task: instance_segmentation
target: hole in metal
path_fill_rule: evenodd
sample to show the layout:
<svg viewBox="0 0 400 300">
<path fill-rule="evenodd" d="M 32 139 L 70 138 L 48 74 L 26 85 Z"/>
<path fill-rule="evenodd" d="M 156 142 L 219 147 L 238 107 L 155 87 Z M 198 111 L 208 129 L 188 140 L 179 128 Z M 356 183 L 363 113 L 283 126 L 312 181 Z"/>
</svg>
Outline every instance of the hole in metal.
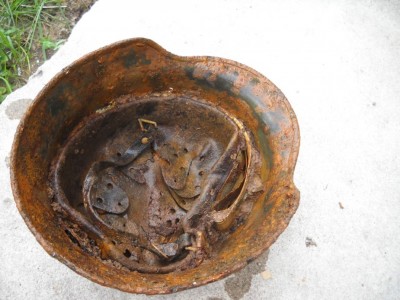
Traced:
<svg viewBox="0 0 400 300">
<path fill-rule="evenodd" d="M 123 254 L 124 254 L 125 257 L 130 258 L 132 254 L 131 253 L 128 249 L 126 249 Z"/>
</svg>

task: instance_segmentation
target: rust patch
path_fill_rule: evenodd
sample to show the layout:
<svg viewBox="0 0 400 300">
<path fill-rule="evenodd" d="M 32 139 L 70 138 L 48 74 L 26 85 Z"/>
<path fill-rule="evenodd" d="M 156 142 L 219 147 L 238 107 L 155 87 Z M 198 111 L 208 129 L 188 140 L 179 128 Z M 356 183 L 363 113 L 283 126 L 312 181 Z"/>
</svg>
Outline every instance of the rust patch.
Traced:
<svg viewBox="0 0 400 300">
<path fill-rule="evenodd" d="M 101 284 L 134 293 L 157 294 L 170 293 L 202 285 L 220 279 L 242 268 L 266 251 L 288 224 L 299 203 L 299 193 L 292 180 L 299 146 L 299 131 L 296 117 L 284 95 L 264 76 L 241 64 L 219 58 L 205 57 L 180 57 L 169 53 L 153 42 L 145 39 L 134 39 L 121 42 L 99 50 L 79 60 L 59 73 L 37 97 L 18 127 L 13 146 L 11 165 L 11 182 L 18 209 L 37 239 L 48 252 L 77 272 Z M 245 281 L 237 295 L 246 293 L 249 280 Z M 9 117 L 17 118 L 22 111 L 9 111 Z M 227 281 L 228 291 L 233 289 L 234 277 Z M 246 279 L 259 269 L 244 272 Z"/>
<path fill-rule="evenodd" d="M 244 126 L 238 121 L 217 108 L 198 100 L 194 101 L 187 97 L 170 93 L 166 96 L 147 95 L 138 100 L 127 97 L 114 100 L 112 108 L 99 112 L 82 121 L 68 140 L 60 154 L 53 163 L 54 171 L 51 176 L 51 190 L 55 191 L 54 200 L 67 212 L 63 217 L 78 225 L 81 220 L 70 211 L 76 211 L 83 215 L 88 228 L 94 236 L 94 242 L 102 251 L 89 251 L 87 247 L 90 243 L 78 242 L 78 236 L 87 236 L 81 229 L 79 234 L 74 230 L 66 229 L 69 238 L 77 245 L 103 260 L 113 260 L 130 270 L 145 273 L 167 273 L 196 267 L 215 252 L 246 218 L 248 212 L 240 209 L 244 197 L 248 207 L 255 200 L 255 196 L 244 196 L 250 181 L 255 182 L 260 176 L 257 170 L 260 159 Z"/>
</svg>

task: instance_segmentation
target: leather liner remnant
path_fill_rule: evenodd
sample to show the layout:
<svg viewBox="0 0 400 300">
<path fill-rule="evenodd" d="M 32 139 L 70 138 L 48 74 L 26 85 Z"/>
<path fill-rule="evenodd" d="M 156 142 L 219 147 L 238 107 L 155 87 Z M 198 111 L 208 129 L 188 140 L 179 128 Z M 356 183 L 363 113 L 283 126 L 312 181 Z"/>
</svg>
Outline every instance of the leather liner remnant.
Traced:
<svg viewBox="0 0 400 300">
<path fill-rule="evenodd" d="M 52 207 L 63 212 L 62 224 L 75 224 L 74 229 L 66 228 L 66 233 L 86 251 L 106 262 L 112 262 L 115 266 L 144 273 L 168 273 L 195 267 L 212 257 L 235 230 L 244 222 L 251 208 L 255 193 L 263 191 L 263 187 L 258 184 L 259 152 L 252 140 L 252 136 L 241 121 L 209 103 L 178 94 L 169 93 L 168 95 L 151 94 L 137 99 L 128 95 L 115 100 L 108 106 L 85 119 L 75 128 L 53 163 L 50 179 L 55 201 Z"/>
</svg>

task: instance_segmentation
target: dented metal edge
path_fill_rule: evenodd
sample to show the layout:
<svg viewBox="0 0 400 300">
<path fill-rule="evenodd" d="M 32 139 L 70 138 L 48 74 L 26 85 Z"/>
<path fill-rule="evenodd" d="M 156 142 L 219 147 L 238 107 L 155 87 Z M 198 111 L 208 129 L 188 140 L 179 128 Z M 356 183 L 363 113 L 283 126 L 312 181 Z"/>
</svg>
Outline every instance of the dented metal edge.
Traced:
<svg viewBox="0 0 400 300">
<path fill-rule="evenodd" d="M 298 209 L 300 194 L 293 181 L 293 175 L 296 164 L 300 142 L 299 124 L 296 116 L 285 96 L 282 100 L 291 119 L 291 124 L 293 131 L 293 136 L 292 145 L 287 164 L 287 170 L 290 177 L 289 183 L 292 202 L 285 219 L 282 220 L 283 227 L 273 233 L 268 243 L 249 259 L 234 267 L 227 272 L 221 273 L 211 277 L 199 279 L 195 284 L 178 286 L 173 288 L 169 287 L 143 290 L 139 287 L 121 286 L 114 282 L 105 281 L 102 277 L 81 268 L 61 254 L 54 251 L 54 247 L 36 230 L 29 216 L 26 215 L 23 209 L 23 204 L 20 199 L 23 192 L 21 191 L 16 179 L 16 171 L 18 163 L 16 156 L 20 142 L 21 136 L 25 127 L 25 123 L 31 115 L 38 103 L 38 99 L 42 98 L 48 90 L 55 86 L 57 82 L 61 79 L 68 73 L 76 69 L 88 59 L 99 54 L 103 54 L 121 46 L 127 46 L 140 43 L 154 49 L 167 58 L 178 61 L 217 62 L 231 65 L 251 74 L 274 87 L 280 91 L 276 86 L 263 75 L 249 67 L 234 61 L 222 58 L 205 56 L 180 56 L 172 54 L 151 40 L 143 38 L 135 38 L 118 42 L 104 47 L 90 53 L 82 57 L 63 69 L 46 84 L 30 105 L 20 122 L 16 131 L 11 152 L 11 163 L 10 174 L 11 184 L 15 202 L 20 214 L 40 245 L 52 256 L 79 274 L 99 284 L 119 289 L 126 292 L 151 294 L 166 294 L 206 284 L 221 279 L 242 268 L 260 255 L 274 243 L 279 236 L 286 228 L 295 211 Z"/>
</svg>

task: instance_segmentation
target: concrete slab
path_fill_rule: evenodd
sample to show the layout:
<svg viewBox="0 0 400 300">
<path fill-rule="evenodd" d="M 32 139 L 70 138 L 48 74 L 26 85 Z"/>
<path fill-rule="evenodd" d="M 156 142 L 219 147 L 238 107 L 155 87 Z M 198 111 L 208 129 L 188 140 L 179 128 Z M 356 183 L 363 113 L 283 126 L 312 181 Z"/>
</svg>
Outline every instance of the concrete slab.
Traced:
<svg viewBox="0 0 400 300">
<path fill-rule="evenodd" d="M 115 41 L 133 37 L 146 37 L 152 39 L 170 51 L 180 55 L 211 55 L 233 59 L 257 69 L 279 86 L 289 99 L 299 119 L 302 140 L 295 180 L 301 192 L 301 204 L 289 227 L 271 248 L 268 259 L 266 254 L 244 270 L 222 281 L 170 296 L 156 296 L 151 299 L 396 299 L 400 296 L 400 120 L 400 4 L 396 1 L 255 1 L 159 1 L 99 0 L 75 27 L 67 43 L 21 88 L 8 97 L 0 107 L 0 184 L 2 191 L 0 198 L 0 299 L 146 299 L 141 295 L 131 295 L 97 285 L 78 275 L 46 254 L 26 227 L 13 202 L 9 177 L 9 155 L 15 130 L 21 116 L 31 101 L 48 80 L 64 67 L 88 52 Z"/>
</svg>

